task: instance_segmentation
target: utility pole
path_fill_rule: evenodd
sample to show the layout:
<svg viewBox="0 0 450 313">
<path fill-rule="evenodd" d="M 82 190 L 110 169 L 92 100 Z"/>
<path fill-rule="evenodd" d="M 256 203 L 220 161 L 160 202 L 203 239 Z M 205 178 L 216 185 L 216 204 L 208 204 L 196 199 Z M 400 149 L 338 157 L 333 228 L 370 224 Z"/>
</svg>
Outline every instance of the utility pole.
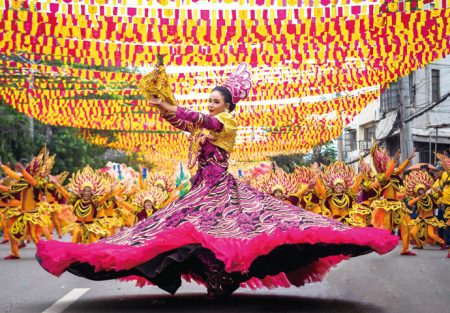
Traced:
<svg viewBox="0 0 450 313">
<path fill-rule="evenodd" d="M 410 106 L 411 108 L 410 98 L 409 77 L 403 77 L 398 80 L 398 90 L 399 112 L 400 118 L 399 129 L 400 139 L 401 159 L 402 161 L 406 160 L 413 150 L 413 145 L 410 126 L 410 123 L 403 120 L 410 115 Z"/>
</svg>

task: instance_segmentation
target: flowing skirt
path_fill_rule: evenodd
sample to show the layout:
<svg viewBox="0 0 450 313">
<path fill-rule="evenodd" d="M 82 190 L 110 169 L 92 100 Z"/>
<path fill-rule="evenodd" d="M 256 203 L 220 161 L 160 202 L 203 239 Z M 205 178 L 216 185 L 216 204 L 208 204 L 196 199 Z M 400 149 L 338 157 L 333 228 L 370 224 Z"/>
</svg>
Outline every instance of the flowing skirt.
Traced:
<svg viewBox="0 0 450 313">
<path fill-rule="evenodd" d="M 56 241 L 39 241 L 36 258 L 46 270 L 55 275 L 60 275 L 65 271 L 94 280 L 114 279 L 135 280 L 140 287 L 149 284 L 156 285 L 173 294 L 181 284 L 181 279 L 194 280 L 208 286 L 215 286 L 232 282 L 233 290 L 240 286 L 252 288 L 300 286 L 308 282 L 320 281 L 330 268 L 348 258 L 373 252 L 384 254 L 395 248 L 398 239 L 384 230 L 373 228 L 355 228 L 285 203 L 252 188 L 235 179 L 226 171 L 213 186 L 209 186 L 203 181 L 193 187 L 190 192 L 164 209 L 126 230 L 93 244 L 78 244 Z"/>
</svg>

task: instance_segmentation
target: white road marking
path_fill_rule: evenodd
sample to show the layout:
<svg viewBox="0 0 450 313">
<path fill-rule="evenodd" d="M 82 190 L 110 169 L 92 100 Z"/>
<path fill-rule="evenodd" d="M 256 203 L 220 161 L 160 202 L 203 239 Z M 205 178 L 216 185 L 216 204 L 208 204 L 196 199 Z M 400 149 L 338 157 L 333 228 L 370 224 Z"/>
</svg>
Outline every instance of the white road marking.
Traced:
<svg viewBox="0 0 450 313">
<path fill-rule="evenodd" d="M 62 312 L 86 293 L 90 288 L 75 288 L 67 294 L 61 298 L 51 306 L 41 313 L 60 313 Z"/>
</svg>

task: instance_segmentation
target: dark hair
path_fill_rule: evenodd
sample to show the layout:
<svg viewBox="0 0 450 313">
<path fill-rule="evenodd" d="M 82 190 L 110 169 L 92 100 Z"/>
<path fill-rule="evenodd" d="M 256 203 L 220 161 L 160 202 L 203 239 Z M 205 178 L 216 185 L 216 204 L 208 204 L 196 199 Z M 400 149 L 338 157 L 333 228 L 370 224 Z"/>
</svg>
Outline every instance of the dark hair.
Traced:
<svg viewBox="0 0 450 313">
<path fill-rule="evenodd" d="M 211 91 L 219 91 L 223 97 L 225 103 L 230 103 L 229 110 L 231 113 L 235 108 L 236 106 L 237 105 L 232 102 L 232 96 L 229 90 L 226 88 L 222 86 L 217 86 Z"/>
</svg>

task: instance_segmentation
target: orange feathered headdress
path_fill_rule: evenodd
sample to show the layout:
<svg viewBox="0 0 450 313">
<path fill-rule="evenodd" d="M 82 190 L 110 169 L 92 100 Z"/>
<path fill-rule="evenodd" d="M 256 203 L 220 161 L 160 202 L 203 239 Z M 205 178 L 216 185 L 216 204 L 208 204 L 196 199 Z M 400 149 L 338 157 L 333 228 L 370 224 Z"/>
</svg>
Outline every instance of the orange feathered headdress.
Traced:
<svg viewBox="0 0 450 313">
<path fill-rule="evenodd" d="M 258 178 L 257 184 L 257 188 L 263 192 L 269 194 L 273 194 L 274 191 L 278 190 L 282 191 L 286 195 L 293 194 L 296 190 L 291 177 L 285 172 L 281 169 L 278 168 L 275 172 L 271 172 L 262 176 Z"/>
<path fill-rule="evenodd" d="M 418 170 L 410 172 L 403 181 L 405 187 L 405 191 L 406 195 L 410 197 L 415 196 L 418 192 L 419 189 L 423 189 L 427 190 L 430 189 L 433 184 L 433 179 L 427 172 L 419 170 Z"/>
<path fill-rule="evenodd" d="M 355 181 L 355 173 L 352 167 L 348 165 L 341 161 L 337 161 L 327 166 L 324 170 L 323 181 L 327 188 L 332 189 L 338 184 L 342 184 L 345 190 L 349 189 L 353 185 Z"/>
</svg>

